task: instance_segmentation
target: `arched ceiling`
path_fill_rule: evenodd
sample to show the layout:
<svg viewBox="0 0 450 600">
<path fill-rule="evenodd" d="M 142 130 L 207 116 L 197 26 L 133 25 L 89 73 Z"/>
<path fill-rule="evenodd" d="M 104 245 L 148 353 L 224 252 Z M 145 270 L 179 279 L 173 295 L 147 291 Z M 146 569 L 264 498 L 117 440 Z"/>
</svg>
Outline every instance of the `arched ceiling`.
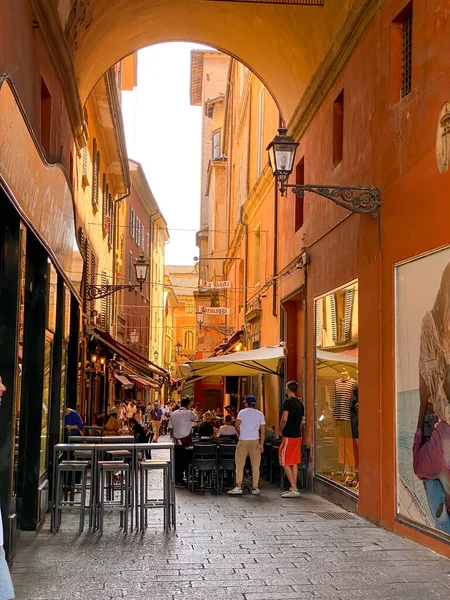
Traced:
<svg viewBox="0 0 450 600">
<path fill-rule="evenodd" d="M 82 103 L 86 101 L 91 90 L 106 70 L 125 56 L 148 45 L 170 41 L 188 41 L 201 43 L 222 50 L 240 60 L 256 73 L 273 95 L 286 122 L 290 120 L 314 72 L 333 43 L 349 12 L 360 0 L 324 0 L 323 6 L 306 6 L 274 4 L 260 4 L 256 2 L 225 2 L 214 0 L 55 0 L 59 14 L 73 59 Z"/>
</svg>

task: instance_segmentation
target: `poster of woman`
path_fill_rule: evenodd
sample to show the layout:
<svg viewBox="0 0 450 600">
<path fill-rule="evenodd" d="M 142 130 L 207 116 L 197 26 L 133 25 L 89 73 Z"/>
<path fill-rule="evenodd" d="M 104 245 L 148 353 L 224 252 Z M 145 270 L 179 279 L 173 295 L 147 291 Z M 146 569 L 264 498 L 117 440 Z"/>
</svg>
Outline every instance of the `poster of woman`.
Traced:
<svg viewBox="0 0 450 600">
<path fill-rule="evenodd" d="M 416 259 L 396 267 L 396 401 L 397 423 L 397 514 L 416 524 L 431 528 L 450 536 L 450 249 L 444 249 Z"/>
</svg>

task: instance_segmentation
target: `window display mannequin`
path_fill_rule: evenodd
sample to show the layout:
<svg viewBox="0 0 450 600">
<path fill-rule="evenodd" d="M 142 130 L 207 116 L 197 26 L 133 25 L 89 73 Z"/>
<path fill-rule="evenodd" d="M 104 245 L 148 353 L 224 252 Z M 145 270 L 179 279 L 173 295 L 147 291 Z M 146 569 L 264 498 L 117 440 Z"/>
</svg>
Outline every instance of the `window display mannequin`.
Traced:
<svg viewBox="0 0 450 600">
<path fill-rule="evenodd" d="M 339 442 L 339 462 L 344 465 L 341 480 L 344 482 L 354 477 L 355 458 L 351 425 L 351 420 L 350 405 L 356 380 L 350 377 L 347 370 L 343 368 L 340 378 L 334 381 L 333 398 L 333 414 L 337 423 Z"/>
</svg>

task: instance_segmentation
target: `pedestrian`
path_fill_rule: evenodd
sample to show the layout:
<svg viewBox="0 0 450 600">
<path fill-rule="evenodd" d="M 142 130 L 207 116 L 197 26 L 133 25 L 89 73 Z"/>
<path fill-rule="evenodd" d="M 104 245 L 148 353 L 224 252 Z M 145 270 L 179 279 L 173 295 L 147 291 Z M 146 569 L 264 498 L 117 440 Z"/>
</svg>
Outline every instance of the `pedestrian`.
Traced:
<svg viewBox="0 0 450 600">
<path fill-rule="evenodd" d="M 128 420 L 134 417 L 137 409 L 136 410 L 136 405 L 134 401 L 130 399 L 130 400 L 126 407 L 126 416 Z"/>
<path fill-rule="evenodd" d="M 3 545 L 4 544 L 3 535 L 3 525 L 1 507 L 1 501 L 0 504 L 0 600 L 11 600 L 15 598 L 14 591 Z M 3 393 L 7 390 L 2 380 L 0 375 L 0 406 L 1 408 Z M 4 493 L 7 490 L 3 490 Z"/>
<path fill-rule="evenodd" d="M 236 486 L 227 493 L 231 495 L 243 495 L 243 490 L 242 486 L 244 470 L 247 457 L 250 457 L 252 472 L 252 495 L 260 495 L 259 485 L 261 454 L 264 450 L 265 430 L 265 418 L 262 412 L 256 409 L 256 398 L 252 395 L 247 395 L 245 401 L 246 407 L 238 413 L 235 426 L 239 436 L 239 440 L 236 449 Z"/>
<path fill-rule="evenodd" d="M 159 406 L 158 402 L 154 402 L 153 407 L 150 412 L 151 421 L 151 425 L 153 433 L 153 442 L 158 442 L 159 434 L 161 425 L 162 415 L 162 411 Z"/>
<path fill-rule="evenodd" d="M 282 497 L 296 497 L 300 496 L 297 483 L 298 477 L 298 465 L 301 461 L 301 454 L 302 432 L 304 412 L 304 406 L 302 401 L 297 397 L 298 383 L 295 381 L 289 381 L 286 387 L 287 398 L 283 401 L 280 425 L 280 429 L 282 440 L 279 450 L 279 458 L 280 464 L 283 468 L 290 484 L 289 490 L 282 493 Z"/>
<path fill-rule="evenodd" d="M 186 487 L 183 480 L 187 467 L 187 453 L 186 448 L 192 443 L 192 422 L 196 422 L 198 419 L 197 415 L 191 410 L 189 410 L 190 402 L 189 396 L 181 399 L 181 407 L 177 410 L 173 410 L 172 414 L 170 418 L 168 427 L 174 440 L 175 448 L 175 483 L 177 487 Z"/>
<path fill-rule="evenodd" d="M 168 421 L 170 414 L 170 410 L 168 405 L 164 404 L 162 405 L 161 406 L 162 415 L 161 422 L 161 429 L 160 431 L 161 435 L 165 435 L 167 432 L 167 427 Z"/>
</svg>

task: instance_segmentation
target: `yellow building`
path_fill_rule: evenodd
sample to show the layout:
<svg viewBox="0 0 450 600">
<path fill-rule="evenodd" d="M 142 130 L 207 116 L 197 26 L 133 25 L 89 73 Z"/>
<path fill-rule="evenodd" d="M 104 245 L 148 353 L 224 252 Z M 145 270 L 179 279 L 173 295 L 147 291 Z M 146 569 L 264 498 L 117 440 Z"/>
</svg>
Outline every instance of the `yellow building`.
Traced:
<svg viewBox="0 0 450 600">
<path fill-rule="evenodd" d="M 107 71 L 94 88 L 87 101 L 84 110 L 86 144 L 82 149 L 75 164 L 75 192 L 77 200 L 78 220 L 78 237 L 84 260 L 83 279 L 83 310 L 86 316 L 88 332 L 95 327 L 107 333 L 111 332 L 114 319 L 114 299 L 112 295 L 102 299 L 90 299 L 89 290 L 95 286 L 116 283 L 116 276 L 114 267 L 117 243 L 117 215 L 120 198 L 127 195 L 130 189 L 130 181 L 120 105 L 118 81 L 118 67 Z M 92 421 L 95 414 L 105 410 L 108 394 L 108 383 L 94 376 L 88 371 L 83 370 L 80 402 L 82 415 Z M 83 367 L 89 364 L 90 354 L 89 340 L 85 337 L 82 352 L 84 359 L 82 363 Z"/>
</svg>

